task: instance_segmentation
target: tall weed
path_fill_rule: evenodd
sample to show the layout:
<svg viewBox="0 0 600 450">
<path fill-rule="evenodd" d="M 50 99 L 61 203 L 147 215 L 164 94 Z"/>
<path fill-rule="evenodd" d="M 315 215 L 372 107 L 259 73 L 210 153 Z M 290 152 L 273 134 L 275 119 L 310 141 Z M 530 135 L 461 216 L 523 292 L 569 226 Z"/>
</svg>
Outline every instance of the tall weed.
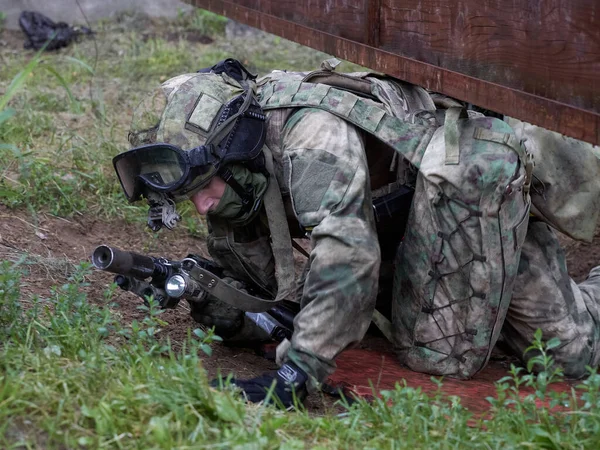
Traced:
<svg viewBox="0 0 600 450">
<path fill-rule="evenodd" d="M 229 20 L 225 17 L 200 8 L 196 8 L 189 14 L 180 11 L 178 15 L 181 22 L 189 28 L 197 31 L 203 34 L 211 36 L 224 35 L 226 25 Z"/>
<path fill-rule="evenodd" d="M 36 54 L 22 70 L 13 78 L 6 91 L 0 98 L 0 126 L 15 114 L 15 110 L 6 106 L 23 86 L 27 78 L 40 63 L 41 61 L 41 54 L 45 48 L 41 48 Z"/>
</svg>

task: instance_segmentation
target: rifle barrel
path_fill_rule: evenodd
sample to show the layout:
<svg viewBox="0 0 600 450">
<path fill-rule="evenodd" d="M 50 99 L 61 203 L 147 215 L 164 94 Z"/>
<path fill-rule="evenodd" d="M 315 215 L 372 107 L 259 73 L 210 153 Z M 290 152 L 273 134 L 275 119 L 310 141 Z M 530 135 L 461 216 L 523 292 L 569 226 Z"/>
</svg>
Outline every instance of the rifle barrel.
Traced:
<svg viewBox="0 0 600 450">
<path fill-rule="evenodd" d="M 151 257 L 131 252 L 121 250 L 117 248 L 106 245 L 100 245 L 94 251 L 92 255 L 92 263 L 96 268 L 113 273 L 129 276 L 141 279 L 145 279 L 154 275 L 156 270 L 158 269 L 154 259 Z"/>
</svg>

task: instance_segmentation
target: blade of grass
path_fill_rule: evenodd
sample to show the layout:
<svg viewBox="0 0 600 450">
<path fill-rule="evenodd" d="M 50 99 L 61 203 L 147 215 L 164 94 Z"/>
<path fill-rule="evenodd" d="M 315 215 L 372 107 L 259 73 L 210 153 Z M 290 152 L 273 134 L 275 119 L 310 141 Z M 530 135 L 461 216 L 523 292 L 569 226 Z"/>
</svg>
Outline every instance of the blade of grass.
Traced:
<svg viewBox="0 0 600 450">
<path fill-rule="evenodd" d="M 79 59 L 69 56 L 65 56 L 64 59 L 75 64 L 80 66 L 90 74 L 94 76 L 94 72 L 93 68 L 83 61 Z"/>
<path fill-rule="evenodd" d="M 57 79 L 59 83 L 66 91 L 72 106 L 73 110 L 77 112 L 79 111 L 79 104 L 77 100 L 74 96 L 68 84 L 60 74 L 54 67 L 50 66 L 44 66 L 44 69 L 51 73 Z"/>
<path fill-rule="evenodd" d="M 17 112 L 12 108 L 8 108 L 0 112 L 0 125 L 14 115 Z"/>
<path fill-rule="evenodd" d="M 24 83 L 29 75 L 40 63 L 42 61 L 41 54 L 46 48 L 47 44 L 45 44 L 36 54 L 26 66 L 14 77 L 6 91 L 4 95 L 0 99 L 0 111 L 3 111 L 8 103 L 14 96 Z"/>
</svg>

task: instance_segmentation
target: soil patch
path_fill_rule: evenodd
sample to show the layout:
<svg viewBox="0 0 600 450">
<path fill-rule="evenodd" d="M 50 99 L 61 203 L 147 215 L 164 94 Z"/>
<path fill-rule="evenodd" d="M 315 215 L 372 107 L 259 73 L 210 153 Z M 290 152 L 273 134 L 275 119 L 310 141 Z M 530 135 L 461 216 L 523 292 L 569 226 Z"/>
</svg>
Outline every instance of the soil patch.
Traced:
<svg viewBox="0 0 600 450">
<path fill-rule="evenodd" d="M 158 236 L 148 232 L 142 224 L 133 224 L 118 220 L 106 222 L 87 216 L 81 216 L 65 219 L 42 213 L 33 216 L 25 211 L 14 211 L 0 204 L 0 260 L 17 261 L 25 256 L 28 269 L 21 283 L 21 297 L 25 306 L 35 296 L 42 298 L 49 296 L 51 288 L 65 283 L 77 264 L 83 261 L 89 261 L 94 248 L 99 245 L 106 244 L 123 249 L 153 256 L 163 256 L 169 258 L 180 258 L 190 253 L 194 253 L 208 257 L 204 240 L 192 237 L 182 229 L 160 232 Z M 254 350 L 215 343 L 213 347 L 213 355 L 204 359 L 203 364 L 211 378 L 220 373 L 225 375 L 231 373 L 240 378 L 250 378 L 277 368 L 274 362 L 259 356 Z M 189 332 L 199 326 L 190 318 L 186 302 L 181 302 L 176 309 L 168 310 L 160 317 L 168 323 L 163 332 L 176 344 L 183 341 Z M 117 310 L 123 323 L 144 319 L 144 313 L 137 308 L 143 303 L 139 298 L 130 293 L 119 290 L 113 302 L 117 304 Z M 100 305 L 106 304 L 102 294 L 113 279 L 113 275 L 96 270 L 86 280 L 89 284 L 86 290 L 90 301 Z M 316 393 L 309 397 L 307 406 L 310 411 L 317 414 L 331 411 L 335 398 Z"/>
<path fill-rule="evenodd" d="M 86 215 L 65 219 L 42 213 L 33 216 L 25 211 L 13 211 L 0 204 L 0 260 L 15 260 L 26 256 L 29 266 L 28 274 L 23 278 L 21 287 L 23 302 L 27 303 L 34 296 L 47 297 L 52 286 L 62 285 L 79 262 L 88 261 L 93 250 L 97 245 L 107 244 L 120 248 L 154 256 L 179 258 L 193 252 L 208 257 L 204 240 L 191 236 L 182 229 L 156 234 L 148 232 L 142 224 L 133 224 L 118 220 L 107 222 Z M 233 373 L 236 377 L 248 378 L 276 368 L 275 363 L 264 358 L 252 350 L 214 343 L 212 356 L 203 361 L 210 377 L 214 377 L 219 372 L 223 374 Z M 578 280 L 585 279 L 590 268 L 600 263 L 600 232 L 591 245 L 563 239 L 572 276 Z M 187 306 L 183 302 L 176 309 L 168 311 L 160 317 L 168 323 L 163 332 L 175 343 L 183 341 L 189 331 L 199 327 L 189 316 Z M 144 319 L 144 312 L 137 309 L 142 302 L 130 293 L 119 291 L 115 300 L 122 322 Z M 112 281 L 113 275 L 95 270 L 89 277 L 87 291 L 89 300 L 98 304 L 104 304 L 103 292 Z M 311 412 L 318 414 L 334 410 L 335 398 L 317 393 L 310 396 L 307 406 Z M 389 344 L 381 338 L 370 335 L 359 347 L 380 352 L 389 351 Z"/>
<path fill-rule="evenodd" d="M 569 273 L 576 282 L 580 282 L 586 279 L 591 269 L 600 265 L 600 226 L 596 231 L 595 237 L 591 243 L 579 242 L 563 236 L 558 236 L 565 251 Z"/>
<path fill-rule="evenodd" d="M 161 34 L 151 33 L 146 33 L 142 34 L 142 38 L 144 42 L 149 41 L 147 40 L 155 39 L 159 37 L 171 42 L 182 40 L 192 43 L 206 44 L 210 44 L 214 42 L 212 38 L 195 30 L 187 30 L 183 31 L 169 31 Z"/>
<path fill-rule="evenodd" d="M 4 48 L 16 53 L 23 51 L 24 45 L 26 38 L 25 34 L 19 30 L 9 30 L 5 29 L 0 32 L 0 48 L 4 47 Z"/>
</svg>

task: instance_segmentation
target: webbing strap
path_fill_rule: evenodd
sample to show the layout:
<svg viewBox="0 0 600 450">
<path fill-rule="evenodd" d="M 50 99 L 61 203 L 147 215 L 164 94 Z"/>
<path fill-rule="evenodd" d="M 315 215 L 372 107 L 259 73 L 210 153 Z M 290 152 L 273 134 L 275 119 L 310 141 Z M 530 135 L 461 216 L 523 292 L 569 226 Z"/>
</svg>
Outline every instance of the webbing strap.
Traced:
<svg viewBox="0 0 600 450">
<path fill-rule="evenodd" d="M 315 88 L 307 98 L 307 105 L 314 106 L 319 106 L 324 98 L 326 97 L 331 87 L 327 85 L 323 84 L 317 84 Z"/>
<path fill-rule="evenodd" d="M 522 145 L 518 138 L 514 134 L 498 132 L 479 127 L 474 130 L 473 139 L 490 141 L 493 142 L 508 146 L 517 154 L 526 171 L 526 179 L 524 187 L 525 194 L 528 194 L 529 192 L 533 176 L 534 163 L 532 154 L 528 153 Z"/>
<path fill-rule="evenodd" d="M 445 165 L 455 165 L 459 164 L 460 156 L 460 139 L 459 120 L 464 108 L 457 107 L 453 107 L 446 110 L 444 126 L 445 156 Z"/>
<path fill-rule="evenodd" d="M 291 102 L 300 87 L 301 83 L 301 81 L 297 80 L 292 81 L 288 82 L 285 89 L 281 95 L 281 101 L 284 102 Z"/>
<path fill-rule="evenodd" d="M 226 303 L 242 310 L 252 312 L 263 312 L 269 310 L 279 302 L 277 299 L 271 300 L 260 298 L 247 293 L 234 287 L 208 270 L 203 268 L 196 264 L 189 272 L 191 278 L 198 283 L 201 288 L 209 294 Z"/>
<path fill-rule="evenodd" d="M 340 115 L 344 116 L 349 116 L 352 112 L 358 100 L 358 97 L 346 92 L 343 93 L 348 95 L 343 95 L 336 106 L 336 109 Z"/>
<path fill-rule="evenodd" d="M 519 139 L 514 134 L 498 132 L 483 128 L 476 127 L 473 134 L 474 139 L 484 140 L 501 144 L 509 147 L 514 150 L 522 161 L 525 162 L 527 158 L 526 153 L 520 143 Z"/>
<path fill-rule="evenodd" d="M 275 84 L 274 82 L 271 82 L 262 87 L 258 99 L 262 106 L 263 101 L 265 103 L 269 101 L 274 92 L 274 88 Z"/>
<path fill-rule="evenodd" d="M 275 264 L 275 274 L 278 286 L 278 289 L 275 301 L 291 298 L 295 294 L 296 288 L 293 251 L 291 243 L 292 241 L 280 189 L 275 175 L 272 155 L 270 150 L 266 145 L 262 147 L 265 158 L 265 166 L 270 175 L 269 180 L 269 184 L 264 195 L 264 202 L 268 223 L 269 229 L 271 233 L 271 246 Z"/>
<path fill-rule="evenodd" d="M 321 109 L 331 113 L 366 131 L 394 149 L 419 169 L 423 154 L 436 128 L 428 124 L 419 122 L 413 123 L 400 119 L 389 114 L 383 109 L 364 99 L 352 93 L 331 86 L 294 81 L 278 81 L 264 87 L 259 100 L 264 111 L 282 108 L 311 107 Z M 292 92 L 296 93 L 290 96 Z"/>
<path fill-rule="evenodd" d="M 371 133 L 375 133 L 376 129 L 386 113 L 383 109 L 373 106 L 369 106 L 366 111 L 364 118 L 365 122 L 364 128 Z"/>
<path fill-rule="evenodd" d="M 388 319 L 382 314 L 378 310 L 374 310 L 372 318 L 372 321 L 386 338 L 390 343 L 394 343 L 393 334 L 393 328 L 392 324 L 389 319 Z"/>
</svg>

